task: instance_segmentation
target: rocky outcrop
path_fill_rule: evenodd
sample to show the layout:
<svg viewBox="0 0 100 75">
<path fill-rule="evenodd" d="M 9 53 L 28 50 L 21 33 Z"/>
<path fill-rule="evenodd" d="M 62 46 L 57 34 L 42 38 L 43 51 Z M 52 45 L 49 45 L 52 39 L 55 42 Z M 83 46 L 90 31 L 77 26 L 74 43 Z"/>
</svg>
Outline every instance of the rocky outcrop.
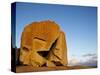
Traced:
<svg viewBox="0 0 100 75">
<path fill-rule="evenodd" d="M 25 27 L 22 33 L 21 40 L 20 51 L 20 55 L 19 59 L 21 63 L 22 62 L 25 65 L 32 65 L 34 67 L 40 67 L 45 66 L 49 67 L 60 66 L 67 66 L 67 51 L 65 36 L 64 32 L 60 30 L 59 24 L 58 26 L 55 22 L 49 21 L 42 21 L 40 22 L 34 22 L 30 24 Z"/>
</svg>

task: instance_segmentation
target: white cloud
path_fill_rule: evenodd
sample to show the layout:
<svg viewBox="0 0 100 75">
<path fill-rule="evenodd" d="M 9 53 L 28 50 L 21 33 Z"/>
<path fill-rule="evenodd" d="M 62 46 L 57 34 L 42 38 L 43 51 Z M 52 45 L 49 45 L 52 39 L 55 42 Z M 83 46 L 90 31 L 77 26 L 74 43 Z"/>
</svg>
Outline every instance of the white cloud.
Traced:
<svg viewBox="0 0 100 75">
<path fill-rule="evenodd" d="M 71 66 L 78 65 L 79 64 L 79 60 L 77 58 L 73 58 L 70 60 L 69 61 L 68 65 Z"/>
<path fill-rule="evenodd" d="M 75 66 L 79 65 L 84 66 L 97 66 L 97 54 L 86 54 L 84 55 L 83 55 L 80 57 L 79 58 L 74 56 L 75 57 L 70 58 L 69 63 L 68 65 L 71 66 Z"/>
</svg>

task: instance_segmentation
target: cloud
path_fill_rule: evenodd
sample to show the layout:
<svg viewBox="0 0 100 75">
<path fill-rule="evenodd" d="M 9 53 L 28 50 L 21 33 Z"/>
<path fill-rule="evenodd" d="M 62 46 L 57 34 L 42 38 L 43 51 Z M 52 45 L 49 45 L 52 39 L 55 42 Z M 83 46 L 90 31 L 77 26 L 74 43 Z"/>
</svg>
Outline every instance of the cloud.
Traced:
<svg viewBox="0 0 100 75">
<path fill-rule="evenodd" d="M 92 59 L 86 61 L 84 62 L 80 62 L 79 65 L 88 66 L 97 66 L 97 60 L 90 60 Z"/>
<path fill-rule="evenodd" d="M 88 54 L 81 55 L 84 57 L 92 57 L 97 56 L 97 55 L 93 53 L 93 54 L 90 53 Z"/>
<path fill-rule="evenodd" d="M 93 54 L 89 53 L 90 54 L 85 54 L 80 57 L 80 60 L 77 56 L 77 58 L 74 58 L 74 57 L 69 60 L 69 66 L 75 66 L 79 65 L 84 66 L 97 66 L 97 54 Z"/>
<path fill-rule="evenodd" d="M 69 64 L 67 65 L 71 66 L 74 66 L 79 64 L 79 60 L 75 58 L 71 58 L 73 59 L 69 60 Z"/>
</svg>

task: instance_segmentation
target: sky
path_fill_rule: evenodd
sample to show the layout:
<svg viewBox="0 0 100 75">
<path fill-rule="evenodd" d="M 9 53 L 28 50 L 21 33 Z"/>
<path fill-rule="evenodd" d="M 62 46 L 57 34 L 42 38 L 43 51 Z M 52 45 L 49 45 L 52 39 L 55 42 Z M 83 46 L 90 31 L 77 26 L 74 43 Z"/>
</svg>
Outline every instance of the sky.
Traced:
<svg viewBox="0 0 100 75">
<path fill-rule="evenodd" d="M 17 2 L 16 5 L 16 45 L 19 49 L 20 45 L 20 42 L 21 34 L 23 30 L 24 27 L 32 22 L 48 20 L 54 21 L 60 26 L 61 30 L 63 30 L 66 36 L 66 40 L 68 49 L 68 55 L 69 65 L 81 65 L 92 66 L 96 65 L 97 61 L 97 8 L 95 7 L 83 6 L 65 5 L 46 4 L 32 3 L 23 3 Z"/>
</svg>

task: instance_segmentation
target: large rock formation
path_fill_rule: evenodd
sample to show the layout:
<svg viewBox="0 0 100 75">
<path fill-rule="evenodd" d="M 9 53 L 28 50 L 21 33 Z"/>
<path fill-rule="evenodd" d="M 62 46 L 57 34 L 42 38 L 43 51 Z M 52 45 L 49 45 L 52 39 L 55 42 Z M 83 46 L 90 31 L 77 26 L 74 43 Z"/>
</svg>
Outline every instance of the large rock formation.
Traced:
<svg viewBox="0 0 100 75">
<path fill-rule="evenodd" d="M 55 23 L 51 21 L 42 21 L 40 22 L 34 22 L 29 25 L 27 25 L 24 29 L 22 33 L 21 40 L 20 53 L 20 57 L 19 59 L 23 64 L 28 65 L 32 65 L 34 67 L 38 67 L 45 66 L 49 67 L 60 66 L 67 66 L 67 53 L 66 55 L 67 51 L 66 44 L 65 35 L 63 31 L 60 31 L 60 27 Z"/>
</svg>

